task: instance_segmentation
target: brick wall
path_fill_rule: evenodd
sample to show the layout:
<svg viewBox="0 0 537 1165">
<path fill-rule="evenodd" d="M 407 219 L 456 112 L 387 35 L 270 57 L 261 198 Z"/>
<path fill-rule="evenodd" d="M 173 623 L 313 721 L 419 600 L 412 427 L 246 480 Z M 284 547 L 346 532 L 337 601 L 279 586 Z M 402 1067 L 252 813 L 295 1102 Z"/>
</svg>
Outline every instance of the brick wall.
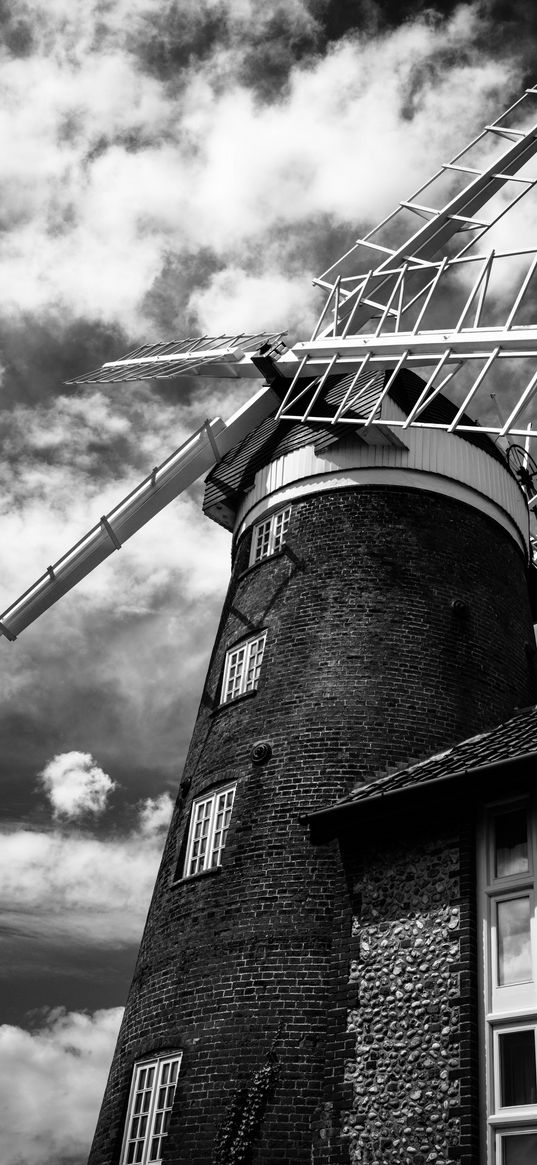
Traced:
<svg viewBox="0 0 537 1165">
<path fill-rule="evenodd" d="M 118 1165 L 132 1064 L 142 1056 L 176 1048 L 184 1053 L 164 1165 L 210 1164 L 217 1136 L 240 1089 L 248 1089 L 270 1055 L 276 1081 L 252 1149 L 252 1165 L 324 1165 L 346 1159 L 338 1124 L 345 1097 L 344 1066 L 348 1004 L 348 958 L 352 897 L 336 843 L 312 848 L 300 816 L 337 798 L 353 784 L 489 726 L 532 698 L 532 665 L 524 646 L 532 637 L 522 561 L 512 541 L 494 523 L 461 504 L 436 495 L 378 488 L 335 492 L 304 499 L 293 507 L 286 552 L 248 570 L 249 531 L 241 539 L 172 824 L 167 842 L 90 1159 L 91 1165 Z M 193 797 L 229 780 L 237 780 L 236 799 L 222 869 L 191 879 L 177 880 L 177 865 Z M 218 703 L 225 652 L 238 639 L 266 627 L 266 650 L 257 693 L 220 708 Z M 251 748 L 259 739 L 270 742 L 273 757 L 263 766 L 252 763 Z M 450 606 L 455 598 L 468 604 L 462 619 Z"/>
</svg>

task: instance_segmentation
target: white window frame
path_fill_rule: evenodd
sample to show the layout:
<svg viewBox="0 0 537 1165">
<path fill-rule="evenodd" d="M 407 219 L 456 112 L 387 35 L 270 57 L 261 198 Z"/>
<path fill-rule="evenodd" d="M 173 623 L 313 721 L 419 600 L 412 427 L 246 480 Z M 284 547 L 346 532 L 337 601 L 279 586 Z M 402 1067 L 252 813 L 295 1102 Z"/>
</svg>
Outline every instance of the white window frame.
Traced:
<svg viewBox="0 0 537 1165">
<path fill-rule="evenodd" d="M 494 803 L 486 808 L 483 819 L 478 860 L 478 884 L 481 907 L 481 939 L 482 951 L 481 982 L 484 1005 L 481 1017 L 482 1044 L 485 1048 L 484 1069 L 482 1076 L 482 1097 L 487 1116 L 487 1138 L 483 1138 L 482 1165 L 505 1165 L 503 1142 L 508 1135 L 537 1134 L 537 1105 L 501 1106 L 499 1042 L 500 1035 L 531 1029 L 536 1032 L 536 1067 L 537 1058 L 537 817 L 535 804 L 529 796 Z M 524 896 L 530 897 L 530 933 L 532 964 L 532 978 L 524 983 L 500 985 L 498 981 L 498 942 L 497 903 Z M 495 817 L 519 809 L 527 810 L 528 870 L 498 877 L 495 872 Z"/>
<path fill-rule="evenodd" d="M 221 865 L 234 803 L 236 788 L 236 783 L 218 788 L 207 794 L 196 799 L 192 805 L 186 854 L 183 877 L 192 877 L 207 870 L 216 868 Z"/>
<path fill-rule="evenodd" d="M 496 1134 L 495 1139 L 495 1157 L 496 1165 L 505 1165 L 505 1159 L 502 1147 L 502 1140 L 507 1136 L 525 1135 L 530 1134 L 536 1135 L 537 1131 L 534 1127 L 521 1124 L 520 1119 L 517 1124 L 511 1127 L 499 1129 Z"/>
<path fill-rule="evenodd" d="M 535 896 L 532 886 L 528 884 L 527 873 L 519 879 L 520 888 L 514 888 L 491 896 L 490 924 L 491 950 L 491 1003 L 492 1011 L 499 1013 L 526 1007 L 535 1008 L 536 992 L 535 974 L 537 969 Z M 510 984 L 499 984 L 499 936 L 497 916 L 499 903 L 516 900 L 523 898 L 529 898 L 530 934 L 530 946 L 534 977 Z"/>
<path fill-rule="evenodd" d="M 120 1165 L 161 1165 L 163 1144 L 168 1134 L 167 1128 L 173 1106 L 182 1058 L 182 1051 L 137 1061 L 134 1065 L 120 1161 Z M 147 1096 L 146 1111 L 135 1112 L 138 1094 Z M 151 1156 L 154 1140 L 159 1137 L 158 1156 Z M 135 1121 L 143 1121 L 145 1117 L 145 1124 L 141 1136 L 139 1128 L 135 1126 Z M 147 1073 L 153 1072 L 151 1083 L 147 1085 Z M 128 1152 L 132 1144 L 137 1147 L 132 1155 Z M 169 1080 L 173 1074 L 175 1079 Z"/>
<path fill-rule="evenodd" d="M 533 1033 L 534 1041 L 536 1072 L 537 1074 L 537 1018 L 535 1023 L 523 1022 L 516 1024 L 510 1023 L 495 1027 L 492 1032 L 493 1044 L 493 1068 L 494 1080 L 495 1112 L 502 1115 L 506 1115 L 520 1122 L 525 1120 L 529 1116 L 537 1119 L 537 1103 L 530 1105 L 509 1106 L 502 1103 L 501 1090 L 501 1072 L 499 1046 L 500 1037 L 509 1034 L 517 1034 L 522 1031 L 528 1031 Z M 537 1127 L 533 1131 L 537 1132 Z"/>
<path fill-rule="evenodd" d="M 250 691 L 256 690 L 264 654 L 267 632 L 264 631 L 258 635 L 242 642 L 227 651 L 225 660 L 222 687 L 221 704 L 227 703 Z"/>
<path fill-rule="evenodd" d="M 280 552 L 285 543 L 292 507 L 288 506 L 275 511 L 269 517 L 254 525 L 251 543 L 249 565 L 254 565 Z"/>
</svg>

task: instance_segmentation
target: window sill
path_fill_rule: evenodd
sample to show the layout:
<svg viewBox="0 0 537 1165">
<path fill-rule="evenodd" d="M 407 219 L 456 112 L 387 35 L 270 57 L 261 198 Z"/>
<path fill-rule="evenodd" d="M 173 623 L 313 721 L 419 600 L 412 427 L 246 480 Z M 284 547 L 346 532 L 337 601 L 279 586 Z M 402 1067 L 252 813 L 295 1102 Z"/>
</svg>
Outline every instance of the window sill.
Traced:
<svg viewBox="0 0 537 1165">
<path fill-rule="evenodd" d="M 257 694 L 257 689 L 256 689 L 242 693 L 232 699 L 219 704 L 211 711 L 210 715 L 214 716 L 224 710 L 235 706 L 245 700 L 255 697 Z"/>
<path fill-rule="evenodd" d="M 285 547 L 280 550 L 257 561 L 248 565 L 237 577 L 237 583 L 251 573 L 267 563 L 281 558 L 286 556 L 286 549 Z"/>
<path fill-rule="evenodd" d="M 526 1132 L 535 1132 L 535 1124 L 537 1117 L 536 1105 L 528 1105 L 526 1106 L 514 1106 L 508 1110 L 500 1111 L 495 1114 L 491 1114 L 488 1118 L 488 1122 L 489 1126 L 503 1132 L 507 1132 L 512 1128 L 518 1129 L 521 1124 L 527 1124 Z"/>
<path fill-rule="evenodd" d="M 173 886 L 179 886 L 198 881 L 204 878 L 216 875 L 220 875 L 222 871 L 222 866 L 221 865 L 200 871 L 195 874 L 183 876 L 174 880 Z"/>
</svg>

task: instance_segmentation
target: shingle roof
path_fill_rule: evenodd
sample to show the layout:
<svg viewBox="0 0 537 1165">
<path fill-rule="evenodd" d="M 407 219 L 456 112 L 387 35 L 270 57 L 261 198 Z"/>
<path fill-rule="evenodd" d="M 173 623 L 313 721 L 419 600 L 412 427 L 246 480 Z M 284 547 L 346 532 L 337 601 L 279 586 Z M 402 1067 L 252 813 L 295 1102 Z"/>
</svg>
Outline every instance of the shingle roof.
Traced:
<svg viewBox="0 0 537 1165">
<path fill-rule="evenodd" d="M 515 716 L 491 730 L 467 739 L 424 760 L 356 788 L 346 797 L 312 816 L 318 816 L 375 799 L 384 795 L 415 788 L 436 780 L 515 760 L 519 757 L 537 752 L 537 705 L 519 711 Z"/>
<path fill-rule="evenodd" d="M 241 494 L 252 485 L 256 473 L 263 465 L 296 449 L 312 443 L 320 450 L 325 440 L 333 441 L 334 436 L 347 436 L 348 430 L 345 424 L 336 426 L 316 424 L 310 425 L 286 421 L 279 422 L 272 416 L 250 433 L 211 470 L 206 479 L 203 510 L 228 529 L 233 529 L 235 511 Z M 398 376 L 390 390 L 390 396 L 407 415 L 415 404 L 424 386 L 424 380 L 405 368 Z M 440 393 L 423 411 L 422 420 L 434 424 L 448 424 L 455 415 L 458 408 Z M 329 379 L 323 407 L 335 413 L 354 377 L 350 374 Z M 505 464 L 504 454 L 486 434 L 476 428 L 475 432 L 458 432 L 457 437 L 481 448 L 493 458 Z M 387 373 L 379 370 L 371 384 L 368 392 L 360 401 L 361 416 L 366 416 L 377 398 L 383 379 Z M 355 391 L 367 383 L 370 374 L 368 369 L 358 379 L 354 385 Z M 278 390 L 282 397 L 290 383 L 280 378 Z M 476 423 L 465 413 L 461 419 L 469 426 Z M 360 411 L 356 411 L 356 419 L 359 426 Z"/>
</svg>

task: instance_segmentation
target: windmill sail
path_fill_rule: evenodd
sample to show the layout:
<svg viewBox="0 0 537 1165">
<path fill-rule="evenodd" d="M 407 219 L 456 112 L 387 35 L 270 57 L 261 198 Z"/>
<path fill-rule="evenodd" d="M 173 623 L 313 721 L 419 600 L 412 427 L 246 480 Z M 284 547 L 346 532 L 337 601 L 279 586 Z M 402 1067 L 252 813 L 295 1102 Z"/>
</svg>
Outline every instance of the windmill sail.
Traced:
<svg viewBox="0 0 537 1165">
<path fill-rule="evenodd" d="M 383 422 L 396 426 L 427 426 L 422 413 L 438 393 L 447 389 L 458 407 L 448 431 L 465 430 L 467 409 L 479 399 L 480 406 L 496 372 L 501 371 L 506 418 L 500 426 L 486 418 L 479 427 L 496 437 L 534 435 L 528 411 L 537 390 L 537 318 L 527 322 L 527 304 L 536 298 L 537 247 L 476 253 L 475 246 L 536 185 L 537 177 L 519 173 L 537 153 L 537 88 L 531 87 L 513 105 L 382 222 L 361 239 L 314 282 L 329 292 L 311 339 L 292 347 L 300 365 L 279 412 L 280 419 L 325 423 L 331 419 L 330 410 L 323 409 L 323 378 L 336 372 L 374 373 L 381 367 L 393 370 L 374 405 L 362 419 L 366 427 L 378 424 L 378 407 L 388 396 L 391 383 L 402 368 L 428 371 L 423 394 L 406 420 L 383 416 Z M 357 398 L 351 392 L 335 418 L 338 423 L 354 423 Z M 451 189 L 446 201 L 436 206 L 426 204 L 427 194 L 447 180 Z M 423 223 L 417 231 L 408 231 L 407 220 L 418 214 Z M 468 164 L 476 150 L 485 158 L 478 167 Z M 500 152 L 492 154 L 492 142 L 500 141 Z M 499 296 L 495 282 L 504 285 Z M 488 218 L 480 213 L 488 206 Z M 371 267 L 372 256 L 380 261 Z"/>
<path fill-rule="evenodd" d="M 373 314 L 385 309 L 402 266 L 409 263 L 427 279 L 431 262 L 435 256 L 446 254 L 448 245 L 458 233 L 469 234 L 452 258 L 461 257 L 523 197 L 535 186 L 536 179 L 518 176 L 518 172 L 530 161 L 537 151 L 537 107 L 537 88 L 532 87 L 452 159 L 446 163 L 407 200 L 402 202 L 384 220 L 356 242 L 352 248 L 314 281 L 318 286 L 329 289 L 330 297 L 339 289 L 335 322 L 330 330 L 345 336 L 351 323 L 355 332 Z M 462 182 L 439 207 L 425 204 L 429 192 L 434 195 L 434 189 L 446 175 L 460 175 Z M 476 217 L 499 192 L 514 183 L 513 195 L 486 221 Z M 479 148 L 489 160 L 478 168 L 464 163 L 465 156 Z M 408 220 L 417 215 L 425 223 L 416 231 L 405 230 Z M 489 148 L 498 139 L 508 147 L 497 154 Z M 372 268 L 369 260 L 376 253 L 382 261 Z M 399 238 L 397 243 L 388 245 L 385 236 Z M 513 118 L 521 119 L 519 129 L 511 124 Z M 530 126 L 521 128 L 529 114 Z M 390 304 L 391 314 L 397 310 Z"/>
<path fill-rule="evenodd" d="M 284 341 L 285 332 L 262 332 L 254 334 L 222 335 L 215 337 L 204 336 L 140 346 L 120 359 L 107 362 L 97 369 L 67 382 L 69 384 L 108 383 L 157 379 L 169 379 L 181 376 L 199 376 L 243 378 L 257 378 L 261 375 L 253 361 L 259 352 L 283 355 L 286 349 Z"/>
<path fill-rule="evenodd" d="M 219 418 L 207 422 L 146 478 L 108 514 L 101 517 L 98 523 L 73 547 L 53 565 L 18 599 L 0 617 L 0 634 L 11 640 L 116 550 L 164 507 L 210 469 L 244 437 L 276 410 L 278 398 L 271 388 L 263 388 L 226 422 Z"/>
</svg>

